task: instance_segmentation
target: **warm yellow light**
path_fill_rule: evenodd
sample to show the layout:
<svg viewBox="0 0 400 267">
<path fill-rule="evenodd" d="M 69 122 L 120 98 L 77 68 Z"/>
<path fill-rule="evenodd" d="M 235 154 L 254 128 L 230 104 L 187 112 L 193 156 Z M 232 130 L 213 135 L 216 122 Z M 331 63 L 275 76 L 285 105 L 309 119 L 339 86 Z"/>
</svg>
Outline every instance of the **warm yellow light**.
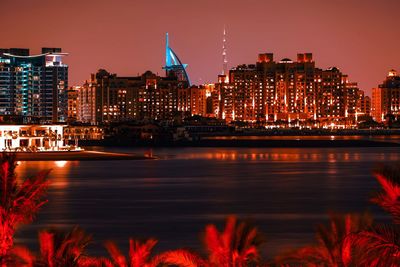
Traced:
<svg viewBox="0 0 400 267">
<path fill-rule="evenodd" d="M 62 168 L 66 166 L 67 162 L 68 161 L 55 161 L 56 166 L 60 168 Z"/>
</svg>

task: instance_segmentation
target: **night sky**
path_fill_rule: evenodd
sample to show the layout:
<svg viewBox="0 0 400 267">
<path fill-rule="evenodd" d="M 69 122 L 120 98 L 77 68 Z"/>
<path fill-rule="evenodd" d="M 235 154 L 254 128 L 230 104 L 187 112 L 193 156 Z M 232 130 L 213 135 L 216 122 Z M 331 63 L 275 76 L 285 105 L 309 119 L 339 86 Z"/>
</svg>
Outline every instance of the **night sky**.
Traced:
<svg viewBox="0 0 400 267">
<path fill-rule="evenodd" d="M 99 68 L 104 68 L 119 75 L 137 75 L 149 70 L 163 74 L 161 67 L 164 63 L 164 45 L 165 32 L 170 32 L 170 44 L 183 62 L 189 64 L 188 71 L 192 81 L 196 84 L 215 81 L 222 68 L 222 32 L 225 23 L 228 34 L 228 52 L 229 68 L 242 63 L 255 63 L 258 53 L 273 52 L 276 60 L 286 57 L 295 59 L 298 52 L 312 52 L 318 67 L 326 68 L 332 66 L 337 66 L 370 95 L 371 88 L 382 82 L 390 68 L 400 69 L 400 0 L 269 0 L 169 0 L 67 0 L 0 0 L 1 25 L 0 30 L 0 47 L 29 47 L 33 53 L 38 53 L 42 46 L 62 47 L 64 52 L 70 53 L 66 61 L 70 66 L 70 85 L 79 85 Z"/>
</svg>

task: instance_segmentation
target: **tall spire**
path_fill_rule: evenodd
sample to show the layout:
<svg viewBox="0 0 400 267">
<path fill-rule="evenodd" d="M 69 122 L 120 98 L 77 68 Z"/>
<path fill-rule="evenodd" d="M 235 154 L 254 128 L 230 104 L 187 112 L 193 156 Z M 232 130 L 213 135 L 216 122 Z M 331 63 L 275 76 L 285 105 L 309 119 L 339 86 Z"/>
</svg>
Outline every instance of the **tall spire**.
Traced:
<svg viewBox="0 0 400 267">
<path fill-rule="evenodd" d="M 224 75 L 228 75 L 228 63 L 227 56 L 226 35 L 226 28 L 224 24 L 223 37 L 223 49 L 222 53 L 223 67 L 222 74 Z"/>
<path fill-rule="evenodd" d="M 166 66 L 170 66 L 171 64 L 171 59 L 169 49 L 170 49 L 169 46 L 169 35 L 167 31 L 166 36 L 166 54 L 165 52 L 166 58 Z"/>
</svg>

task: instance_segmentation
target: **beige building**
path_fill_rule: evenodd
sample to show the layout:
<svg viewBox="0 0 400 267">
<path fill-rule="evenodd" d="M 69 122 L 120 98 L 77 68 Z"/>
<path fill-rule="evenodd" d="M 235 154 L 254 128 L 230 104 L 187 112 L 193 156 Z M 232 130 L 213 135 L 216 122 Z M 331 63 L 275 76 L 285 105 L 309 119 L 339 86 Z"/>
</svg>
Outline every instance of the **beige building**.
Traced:
<svg viewBox="0 0 400 267">
<path fill-rule="evenodd" d="M 396 117 L 400 115 L 400 78 L 395 70 L 390 70 L 387 77 L 377 88 L 372 89 L 371 114 L 374 120 L 380 122 L 385 121 L 387 116 L 391 115 Z"/>
<path fill-rule="evenodd" d="M 67 112 L 68 116 L 67 121 L 69 122 L 73 122 L 77 121 L 78 117 L 78 89 L 75 87 L 73 87 L 69 89 L 67 93 L 68 99 L 68 105 Z"/>
<path fill-rule="evenodd" d="M 63 131 L 65 126 L 61 125 L 0 125 L 0 151 L 24 151 L 28 152 L 51 151 L 69 150 L 73 148 L 67 145 L 66 144 Z"/>
<path fill-rule="evenodd" d="M 81 86 L 77 86 L 75 87 L 78 93 L 78 99 L 77 120 L 80 122 L 84 123 L 95 124 L 96 120 L 95 121 L 96 113 L 95 91 L 96 87 L 90 82 L 86 82 Z"/>
<path fill-rule="evenodd" d="M 272 53 L 259 54 L 257 64 L 240 65 L 230 70 L 228 78 L 221 74 L 212 94 L 212 100 L 214 111 L 219 119 L 224 119 L 228 122 L 235 121 L 242 121 L 254 123 L 264 123 L 280 121 L 292 122 L 317 120 L 325 124 L 338 123 L 355 125 L 357 110 L 357 104 L 359 100 L 359 89 L 357 83 L 352 82 L 338 69 L 334 67 L 324 70 L 316 68 L 311 53 L 298 53 L 296 61 L 286 58 L 279 61 L 274 61 Z"/>
</svg>

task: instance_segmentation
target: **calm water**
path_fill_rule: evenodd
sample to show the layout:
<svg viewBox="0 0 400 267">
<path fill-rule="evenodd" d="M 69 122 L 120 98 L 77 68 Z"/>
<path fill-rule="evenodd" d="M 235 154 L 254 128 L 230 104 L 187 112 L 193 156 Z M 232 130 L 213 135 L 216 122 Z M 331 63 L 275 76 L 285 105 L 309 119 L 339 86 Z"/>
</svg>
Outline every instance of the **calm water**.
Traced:
<svg viewBox="0 0 400 267">
<path fill-rule="evenodd" d="M 18 171 L 20 176 L 29 175 L 40 169 L 52 168 L 51 176 L 52 186 L 49 195 L 49 203 L 43 207 L 34 224 L 23 228 L 18 234 L 18 241 L 34 248 L 38 229 L 49 227 L 67 228 L 78 224 L 93 235 L 96 242 L 92 248 L 93 253 L 104 254 L 101 242 L 112 238 L 126 248 L 129 237 L 154 237 L 159 239 L 158 249 L 170 249 L 180 247 L 201 248 L 201 233 L 207 223 L 216 223 L 221 226 L 227 214 L 235 214 L 244 219 L 250 219 L 265 233 L 267 241 L 265 251 L 268 256 L 283 248 L 293 247 L 312 242 L 316 224 L 327 221 L 327 211 L 354 212 L 370 209 L 380 219 L 384 218 L 379 209 L 369 204 L 368 199 L 371 193 L 378 186 L 370 172 L 377 162 L 393 163 L 400 160 L 399 148 L 306 148 L 302 149 L 240 148 L 223 149 L 215 148 L 173 148 L 167 149 L 116 149 L 112 151 L 132 152 L 159 156 L 158 160 L 137 161 L 47 162 L 21 162 Z"/>
</svg>

